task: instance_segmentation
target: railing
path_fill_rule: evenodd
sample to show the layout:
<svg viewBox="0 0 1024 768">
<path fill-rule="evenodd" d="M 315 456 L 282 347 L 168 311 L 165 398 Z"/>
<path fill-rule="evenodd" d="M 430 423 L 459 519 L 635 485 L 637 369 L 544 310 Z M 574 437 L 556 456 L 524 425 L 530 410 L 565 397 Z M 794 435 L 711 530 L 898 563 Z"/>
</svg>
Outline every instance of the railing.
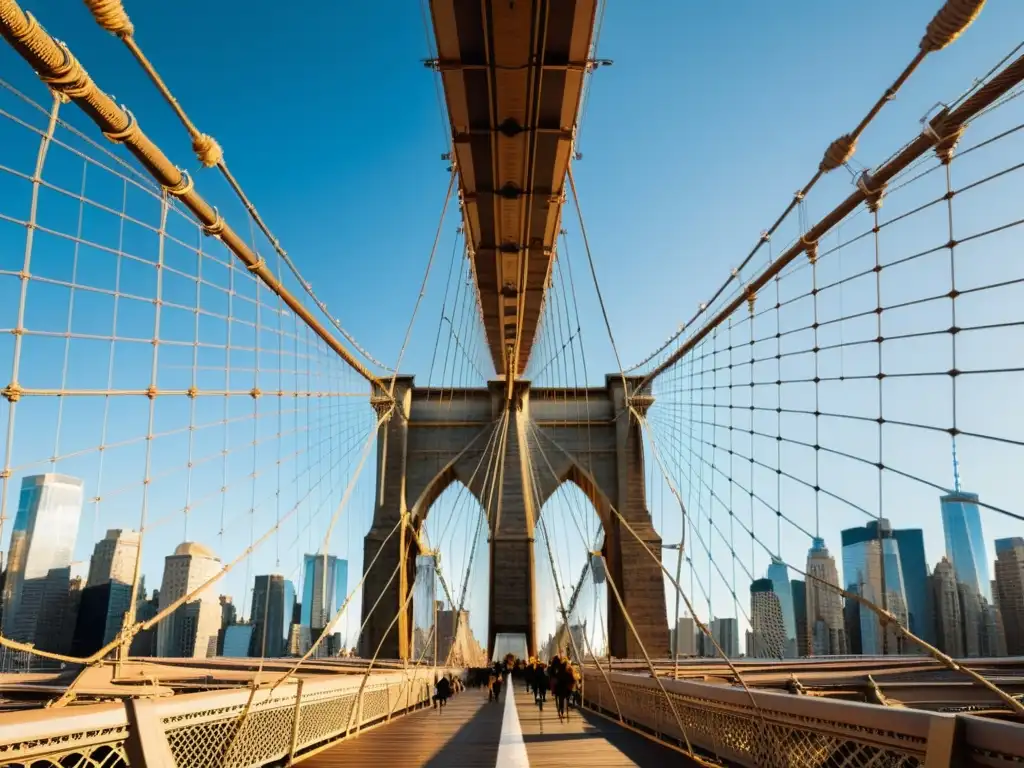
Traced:
<svg viewBox="0 0 1024 768">
<path fill-rule="evenodd" d="M 102 766 L 106 768 L 126 768 L 130 764 L 154 764 L 195 768 L 244 768 L 288 761 L 327 747 L 369 726 L 380 723 L 429 703 L 432 689 L 432 668 L 374 674 L 361 689 L 363 676 L 308 678 L 270 689 L 257 690 L 250 705 L 248 690 L 184 694 L 165 699 L 137 700 L 7 714 L 0 719 L 0 764 L 9 768 L 60 768 L 64 766 Z M 249 711 L 238 730 L 248 704 Z M 444 670 L 458 675 L 461 670 Z"/>
<path fill-rule="evenodd" d="M 586 669 L 584 677 L 584 701 L 589 706 L 669 741 L 692 744 L 693 748 L 740 765 L 758 768 L 817 768 L 868 765 L 889 768 L 912 768 L 916 766 L 984 766 L 998 768 L 1024 765 L 1024 729 L 1020 725 L 968 715 L 955 715 L 753 690 L 749 693 L 738 687 L 662 679 L 668 699 L 653 678 L 621 672 L 608 672 L 614 695 L 600 670 Z"/>
</svg>

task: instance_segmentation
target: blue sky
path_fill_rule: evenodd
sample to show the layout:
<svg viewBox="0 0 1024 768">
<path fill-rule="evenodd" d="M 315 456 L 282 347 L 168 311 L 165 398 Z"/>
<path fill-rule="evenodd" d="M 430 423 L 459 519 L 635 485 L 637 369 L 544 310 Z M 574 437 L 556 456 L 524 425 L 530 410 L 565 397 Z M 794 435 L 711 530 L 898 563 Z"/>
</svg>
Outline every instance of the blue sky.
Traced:
<svg viewBox="0 0 1024 768">
<path fill-rule="evenodd" d="M 913 54 L 937 2 L 860 2 L 855 11 L 836 3 L 718 3 L 696 9 L 666 2 L 628 3 L 608 2 L 598 55 L 615 61 L 592 76 L 575 172 L 598 273 L 623 363 L 634 363 L 663 341 L 727 275 L 809 176 L 829 142 L 852 127 Z M 318 293 L 353 334 L 381 360 L 396 360 L 423 274 L 447 186 L 445 127 L 431 73 L 421 65 L 427 46 L 419 4 L 328 4 L 284 14 L 264 3 L 190 3 L 128 5 L 139 40 L 200 129 L 217 137 L 233 171 Z M 24 3 L 53 34 L 68 43 L 99 84 L 129 106 L 143 127 L 244 232 L 245 216 L 214 171 L 199 171 L 182 129 L 122 46 L 93 23 L 82 3 Z M 939 100 L 951 100 L 1019 41 L 1024 8 L 991 2 L 962 40 L 929 58 L 861 139 L 853 166 L 875 166 L 916 133 L 921 116 Z M 224 583 L 239 602 L 253 574 L 299 561 L 300 549 L 318 547 L 370 426 L 370 410 L 356 398 L 332 411 L 322 401 L 308 406 L 315 436 L 335 443 L 294 463 L 294 487 L 328 476 L 293 520 L 311 522 L 275 537 Z M 217 542 L 223 558 L 239 554 L 278 515 L 275 473 L 260 477 L 257 497 L 273 498 L 250 516 L 252 484 L 241 475 L 239 497 L 222 495 L 189 521 L 189 536 Z M 1019 374 L 960 380 L 961 429 L 1020 436 Z M 961 454 L 965 486 L 1006 508 L 1019 510 L 1018 449 L 963 440 Z M 588 277 L 572 208 L 566 216 L 590 378 L 595 384 L 616 367 Z M 428 292 L 402 369 L 426 378 L 458 218 L 449 210 Z M 895 480 L 882 507 L 897 525 L 925 527 L 928 560 L 937 561 L 942 545 L 936 495 Z M 331 549 L 353 561 L 349 584 L 356 585 L 372 499 L 372 462 L 332 536 Z M 979 284 L 1019 277 L 1020 233 L 1014 230 L 963 253 Z M 957 224 L 969 232 L 1012 219 L 1019 177 L 1011 176 L 957 209 Z M 945 380 L 926 385 L 894 383 L 885 397 L 909 422 L 943 422 L 948 409 Z M 948 440 L 887 438 L 909 471 L 940 481 L 949 475 Z M 56 431 L 55 408 L 39 405 L 39 415 L 22 417 L 12 465 L 49 457 Z M 69 386 L 105 387 L 107 347 L 78 338 L 71 343 Z M 129 495 L 80 530 L 77 556 L 85 559 L 104 527 L 137 526 L 139 498 Z M 32 286 L 25 324 L 63 330 L 68 292 Z M 987 368 L 997 358 L 988 351 L 1021 349 L 1019 327 L 960 340 L 960 354 Z M 243 450 L 254 432 L 251 418 L 229 435 L 240 454 L 229 475 L 297 449 L 289 436 L 272 440 L 262 454 Z M 929 215 L 910 220 L 885 246 L 897 255 L 932 245 L 943 222 Z M 150 348 L 119 343 L 116 387 L 147 386 Z M 887 303 L 927 292 L 945 279 L 939 265 L 922 262 L 921 272 L 887 281 Z M 36 142 L 24 129 L 5 124 L 1 164 L 30 173 Z M 1011 289 L 961 301 L 978 322 L 1005 322 L 1019 296 Z M 822 181 L 805 205 L 812 222 L 851 190 L 850 174 L 841 169 Z M 96 446 L 104 420 L 94 400 L 80 405 L 64 439 Z M 0 49 L 0 76 L 45 104 L 46 92 L 11 50 Z M 833 464 L 828 486 L 869 507 L 875 481 Z M 76 334 L 110 332 L 109 310 L 76 291 Z M 61 338 L 33 346 L 40 386 L 60 386 Z M 666 541 L 679 539 L 678 508 L 652 478 L 651 509 Z M 728 579 L 719 576 L 692 543 L 696 571 L 718 594 L 732 585 L 728 549 L 721 540 L 710 544 Z M 148 401 L 119 399 L 113 425 L 129 437 L 145 434 Z M 831 403 L 873 416 L 874 394 L 848 382 L 825 393 Z M 124 185 L 108 174 L 90 172 L 87 195 L 120 211 Z M 919 360 L 928 368 L 945 353 L 922 342 L 893 345 L 886 367 Z M 1016 161 L 1022 142 L 1010 138 L 999 153 L 965 166 L 964 182 Z M 63 232 L 74 232 L 77 203 L 43 197 L 39 214 Z M 22 261 L 24 227 L 0 227 L 1 268 L 16 271 Z M 814 524 L 813 498 L 771 488 L 772 497 L 806 528 Z M 139 491 L 140 451 L 135 443 L 105 467 Z M 82 163 L 54 152 L 46 171 L 55 182 L 78 190 Z M 847 249 L 843 268 L 822 259 L 819 281 L 848 274 L 872 255 L 863 241 Z M 25 182 L 3 177 L 0 212 L 18 219 L 28 199 Z M 836 551 L 839 528 L 863 522 L 863 515 L 825 505 L 821 528 Z M 144 302 L 121 301 L 117 336 L 154 322 Z M 193 365 L 187 349 L 160 353 L 167 381 L 184 381 Z M 176 533 L 149 550 L 143 564 L 151 587 L 158 580 L 160 557 L 184 536 L 184 516 Z M 941 191 L 931 177 L 885 207 L 887 217 Z M 115 262 L 96 251 L 79 280 L 113 285 Z M 68 245 L 53 243 L 34 258 L 40 271 L 69 269 Z M 82 235 L 116 248 L 117 222 L 88 217 Z M 142 192 L 129 194 L 125 211 L 155 225 L 160 205 Z M 18 280 L 0 274 L 0 327 L 10 328 Z M 846 423 L 832 440 L 862 454 L 875 438 Z M 983 517 L 987 538 L 1024 533 L 1022 524 L 990 513 Z M 335 391 L 358 390 L 360 381 L 331 364 L 321 381 Z M 168 430 L 188 422 L 187 407 L 178 402 L 157 409 Z M 122 250 L 153 251 L 155 236 L 128 228 Z M 801 565 L 808 541 L 783 531 L 785 558 Z M 151 277 L 128 266 L 122 283 L 152 297 Z M 983 130 L 1020 123 L 1020 102 L 1001 110 Z M 279 368 L 299 371 L 302 342 L 293 341 Z M 482 637 L 487 604 L 474 589 L 474 627 Z M 213 461 L 203 489 L 217 496 L 223 466 Z M 61 113 L 92 137 L 104 141 L 73 107 Z M 806 456 L 794 449 L 783 458 L 785 468 L 809 468 Z M 232 416 L 251 414 L 252 400 L 231 398 Z M 173 224 L 187 244 L 201 241 L 183 219 Z M 222 296 L 203 295 L 203 308 L 226 312 Z M 154 442 L 172 446 L 176 463 L 186 448 L 180 436 Z M 760 550 L 745 565 L 760 576 L 768 556 Z M 21 116 L 32 114 L 5 93 L 2 107 Z M 663 388 L 663 402 L 688 403 L 688 394 Z M 757 532 L 771 545 L 775 526 L 758 518 Z M 719 514 L 711 500 L 688 498 L 688 506 Z M 664 452 L 673 439 L 663 419 L 657 429 Z M 799 293 L 804 277 L 795 273 L 780 285 Z M 166 323 L 191 339 L 187 316 Z M 792 222 L 775 239 L 779 247 L 799 232 Z M 203 331 L 222 344 L 223 325 L 214 321 Z M 202 364 L 223 368 L 223 352 L 212 351 Z M 853 286 L 844 311 L 870 293 Z M 261 330 L 261 346 L 277 346 L 280 335 Z M 303 494 L 293 488 L 280 504 L 284 512 Z M 219 397 L 206 414 L 210 422 L 224 415 Z M 268 438 L 278 431 L 275 410 L 264 422 Z M 918 322 L 935 329 L 939 315 L 922 314 Z M 786 394 L 803 403 L 808 393 L 793 385 Z M 456 510 L 442 502 L 433 525 Z M 781 320 L 798 326 L 802 305 Z M 7 338 L 0 345 L 0 361 L 13 355 Z M 235 367 L 251 367 L 252 359 L 236 353 Z M 236 525 L 222 536 L 221 512 Z M 555 603 L 549 593 L 540 603 L 548 616 Z M 564 563 L 565 574 L 578 573 L 581 561 Z M 236 317 L 256 307 L 236 301 Z M 744 382 L 751 374 L 737 367 L 733 379 Z M 758 488 L 770 488 L 774 479 L 757 477 Z M 775 431 L 774 416 L 758 428 Z M 786 434 L 804 434 L 794 420 Z M 207 388 L 223 379 L 213 369 Z"/>
</svg>

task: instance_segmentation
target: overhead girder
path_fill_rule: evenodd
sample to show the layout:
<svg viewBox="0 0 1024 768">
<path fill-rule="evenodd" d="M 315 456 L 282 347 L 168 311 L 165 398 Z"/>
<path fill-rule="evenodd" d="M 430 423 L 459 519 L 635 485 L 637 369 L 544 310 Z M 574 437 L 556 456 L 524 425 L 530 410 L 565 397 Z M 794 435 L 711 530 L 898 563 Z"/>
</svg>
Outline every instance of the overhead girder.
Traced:
<svg viewBox="0 0 1024 768">
<path fill-rule="evenodd" d="M 450 123 L 463 220 L 483 323 L 496 373 L 515 377 L 525 371 L 539 323 L 561 223 L 561 211 L 584 79 L 589 63 L 597 0 L 430 0 L 438 59 L 433 65 L 441 74 Z"/>
</svg>

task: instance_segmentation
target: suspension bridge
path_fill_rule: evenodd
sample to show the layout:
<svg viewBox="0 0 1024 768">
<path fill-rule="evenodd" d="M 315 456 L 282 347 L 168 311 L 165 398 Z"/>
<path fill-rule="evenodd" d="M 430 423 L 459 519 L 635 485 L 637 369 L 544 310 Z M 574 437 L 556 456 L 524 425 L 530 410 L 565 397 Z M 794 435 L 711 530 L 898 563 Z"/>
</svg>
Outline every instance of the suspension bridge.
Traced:
<svg viewBox="0 0 1024 768">
<path fill-rule="evenodd" d="M 639 359 L 617 336 L 574 171 L 592 82 L 611 61 L 597 56 L 605 12 L 602 0 L 425 1 L 426 67 L 445 121 L 447 191 L 398 356 L 382 362 L 343 323 L 259 210 L 260 189 L 228 166 L 231 150 L 195 121 L 165 62 L 146 43 L 157 36 L 117 0 L 85 0 L 123 77 L 136 70 L 169 112 L 160 123 L 111 95 L 122 84 L 46 28 L 58 14 L 0 0 L 0 28 L 18 72 L 0 71 L 0 528 L 4 580 L 0 642 L 0 764 L 23 767 L 337 765 L 386 760 L 395 765 L 1013 766 L 1024 761 L 1024 521 L 1016 470 L 1024 456 L 1024 265 L 1023 261 L 1024 47 L 990 51 L 985 70 L 944 79 L 938 103 L 892 145 L 857 154 L 891 104 L 987 13 L 984 0 L 945 0 L 869 104 L 848 103 L 849 132 L 821 138 L 822 154 L 748 250 L 712 264 L 721 277 L 657 350 Z M 564 655 L 579 668 L 579 701 L 564 721 L 512 674 L 497 701 L 469 687 L 438 711 L 431 702 L 438 676 L 464 677 L 511 652 L 522 659 Z M 926 561 L 923 543 L 939 541 L 916 509 L 942 520 L 947 558 Z M 614 369 L 589 369 L 583 338 L 606 340 Z M 960 486 L 959 464 L 970 466 L 971 493 Z M 184 167 L 173 159 L 189 143 L 195 156 Z"/>
</svg>

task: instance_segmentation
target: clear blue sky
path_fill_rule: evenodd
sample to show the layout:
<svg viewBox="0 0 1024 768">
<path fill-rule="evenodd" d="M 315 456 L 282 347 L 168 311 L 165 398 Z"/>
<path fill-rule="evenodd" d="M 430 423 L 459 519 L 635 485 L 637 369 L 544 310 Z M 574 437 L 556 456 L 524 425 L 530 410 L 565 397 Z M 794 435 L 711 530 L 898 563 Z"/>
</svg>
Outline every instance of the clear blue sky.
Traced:
<svg viewBox="0 0 1024 768">
<path fill-rule="evenodd" d="M 593 76 L 575 170 L 598 272 L 623 362 L 630 365 L 663 341 L 727 275 L 811 173 L 829 142 L 852 127 L 913 54 L 937 2 L 787 3 L 721 2 L 697 8 L 668 2 L 628 3 L 609 1 L 598 55 L 616 62 Z M 218 138 L 233 171 L 321 297 L 364 345 L 385 362 L 396 360 L 432 242 L 447 183 L 445 128 L 430 72 L 421 66 L 428 46 L 418 3 L 322 4 L 284 13 L 267 3 L 189 2 L 170 4 L 128 3 L 139 40 L 200 129 Z M 130 107 L 145 130 L 176 162 L 194 172 L 199 186 L 246 232 L 245 220 L 214 171 L 200 171 L 178 123 L 122 46 L 95 25 L 81 2 L 25 2 L 52 34 L 67 42 L 100 85 Z M 855 167 L 874 166 L 913 136 L 921 116 L 937 101 L 953 99 L 1019 40 L 1024 10 L 1014 3 L 991 3 L 961 41 L 930 57 L 859 142 Z M 966 486 L 1003 507 L 1019 510 L 1018 456 L 964 443 L 961 455 Z M 1020 435 L 1019 373 L 984 390 L 965 382 L 962 417 L 982 432 Z M 616 368 L 585 268 L 572 209 L 566 215 L 592 382 Z M 451 210 L 442 234 L 437 264 L 403 370 L 426 376 L 457 219 Z M 918 489 L 894 498 L 884 509 L 897 525 L 925 527 L 929 561 L 943 551 L 937 501 Z M 362 535 L 369 523 L 373 489 L 363 481 L 332 538 L 332 550 L 351 559 L 351 586 L 361 570 Z M 903 451 L 909 470 L 940 480 L 948 475 L 944 441 Z M 302 535 L 315 549 L 355 459 L 352 453 L 317 507 L 320 512 Z M 327 415 L 323 432 L 349 430 L 339 444 L 356 445 L 370 425 L 361 404 Z M 851 190 L 849 175 L 842 169 L 823 181 L 806 205 L 813 221 Z M 0 50 L 0 76 L 45 104 L 46 94 L 24 64 L 5 47 Z M 906 387 L 890 396 L 908 420 L 919 421 L 946 405 Z M 296 560 L 302 546 L 291 533 L 276 557 L 271 542 L 255 556 L 248 576 Z M 668 542 L 679 537 L 678 511 L 658 485 L 650 496 L 656 523 Z M 19 269 L 24 229 L 0 231 L 0 269 Z M 965 218 L 1009 220 L 1011 185 Z M 168 535 L 143 560 L 151 587 L 159 580 L 160 559 L 181 537 Z M 17 279 L 0 274 L 0 327 L 9 328 Z M 863 520 L 837 509 L 821 524 L 831 547 L 838 551 L 838 529 Z M 1022 524 L 986 514 L 986 538 L 1024 533 Z M 1 153 L 3 164 L 31 171 L 32 141 Z M 55 428 L 53 420 L 39 422 L 32 459 L 48 457 Z M 188 535 L 215 541 L 220 510 L 192 523 Z M 137 507 L 126 504 L 94 528 L 137 525 Z M 251 539 L 244 521 L 241 534 L 219 537 L 224 558 L 241 552 Z M 790 530 L 783 554 L 797 565 L 805 558 L 807 538 Z M 795 494 L 781 501 L 803 525 L 813 526 L 814 512 Z M 1018 334 L 961 343 L 976 353 L 995 343 L 1022 348 Z M 474 629 L 483 637 L 487 599 L 473 590 Z M 928 237 L 911 229 L 892 245 L 908 253 Z M 15 217 L 27 199 L 15 184 L 11 196 L 0 211 Z M 67 299 L 31 295 L 29 317 Z M 92 529 L 83 522 L 76 556 L 86 558 L 92 548 Z M 833 486 L 852 497 L 860 491 L 857 480 L 837 474 Z M 99 423 L 81 423 L 80 444 L 97 444 Z M 1020 253 L 1020 234 L 1012 233 L 997 244 L 1002 254 Z M 241 603 L 246 580 L 234 573 L 224 587 Z M 89 122 L 69 107 L 70 122 L 99 139 Z M 1019 277 L 1019 268 L 989 272 L 986 281 Z M 116 186 L 88 193 L 119 205 Z M 74 207 L 60 212 L 63 232 L 74 229 Z M 302 467 L 319 477 L 326 461 L 307 458 Z M 760 576 L 767 558 L 759 551 L 747 566 Z M 1020 298 L 1005 294 L 990 299 L 1004 309 Z M 187 414 L 167 411 L 167 423 L 180 427 Z M 358 388 L 359 382 L 338 372 L 334 383 Z M 1019 103 L 1005 110 L 1009 122 L 1020 121 Z M 849 445 L 870 445 L 870 437 L 850 434 Z M 43 379 L 59 386 L 59 366 Z M 709 580 L 706 555 L 696 571 Z M 70 169 L 63 179 L 73 189 L 78 180 Z M 565 563 L 565 574 L 578 573 L 579 562 Z M 773 543 L 772 524 L 757 532 Z M 714 572 L 716 592 L 730 586 Z M 797 234 L 789 225 L 776 244 Z M 89 354 L 77 339 L 74 356 Z M 913 276 L 896 286 L 923 284 Z M 24 129 L 3 128 L 24 140 Z M 540 597 L 548 614 L 554 600 Z"/>
</svg>

